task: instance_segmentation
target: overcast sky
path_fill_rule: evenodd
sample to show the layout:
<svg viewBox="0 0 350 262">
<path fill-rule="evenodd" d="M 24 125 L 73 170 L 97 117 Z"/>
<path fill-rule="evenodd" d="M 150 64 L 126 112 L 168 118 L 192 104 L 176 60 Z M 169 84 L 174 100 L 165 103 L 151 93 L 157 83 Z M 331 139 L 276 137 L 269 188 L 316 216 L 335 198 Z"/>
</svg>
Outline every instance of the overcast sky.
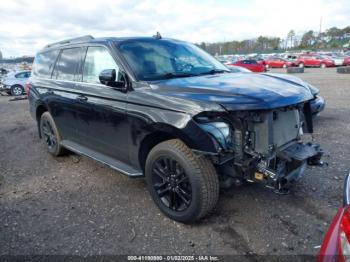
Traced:
<svg viewBox="0 0 350 262">
<path fill-rule="evenodd" d="M 341 27 L 350 26 L 350 5 L 349 0 L 255 0 L 177 0 L 146 0 L 142 1 L 128 0 L 45 0 L 0 0 L 0 49 L 5 57 L 25 55 L 32 55 L 48 43 L 61 40 L 67 38 L 90 34 L 94 36 L 149 36 L 154 35 L 156 31 L 160 31 L 163 37 L 170 37 L 195 42 L 207 42 L 235 40 L 239 40 L 256 37 L 260 35 L 285 37 L 290 29 L 294 29 L 298 34 L 310 29 L 319 31 L 320 17 L 323 17 L 322 27 L 325 29 L 334 26 Z"/>
</svg>

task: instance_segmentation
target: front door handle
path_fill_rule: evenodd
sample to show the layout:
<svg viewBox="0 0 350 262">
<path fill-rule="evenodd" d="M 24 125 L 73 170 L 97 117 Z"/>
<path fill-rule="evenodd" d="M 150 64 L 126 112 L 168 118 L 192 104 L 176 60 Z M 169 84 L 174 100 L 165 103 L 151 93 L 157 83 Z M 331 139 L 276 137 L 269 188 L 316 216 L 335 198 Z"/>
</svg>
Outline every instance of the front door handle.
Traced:
<svg viewBox="0 0 350 262">
<path fill-rule="evenodd" d="M 77 98 L 78 100 L 82 101 L 86 101 L 89 99 L 87 97 L 83 95 L 79 95 Z"/>
</svg>

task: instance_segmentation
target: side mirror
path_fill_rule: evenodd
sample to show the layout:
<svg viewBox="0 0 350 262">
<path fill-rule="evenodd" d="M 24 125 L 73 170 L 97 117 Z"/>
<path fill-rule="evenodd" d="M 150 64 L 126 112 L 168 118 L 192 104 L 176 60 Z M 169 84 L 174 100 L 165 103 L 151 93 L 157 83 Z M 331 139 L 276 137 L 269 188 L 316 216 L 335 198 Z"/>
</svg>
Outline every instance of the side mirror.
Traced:
<svg viewBox="0 0 350 262">
<path fill-rule="evenodd" d="M 116 70 L 114 69 L 104 69 L 99 75 L 99 79 L 102 84 L 115 88 L 120 89 L 126 89 L 127 87 L 126 78 L 123 72 L 121 72 L 122 76 L 122 78 L 121 80 L 117 80 L 116 74 Z"/>
<path fill-rule="evenodd" d="M 111 83 L 115 82 L 116 78 L 116 70 L 114 69 L 104 69 L 99 75 L 99 79 L 102 84 L 107 85 L 111 85 Z"/>
</svg>

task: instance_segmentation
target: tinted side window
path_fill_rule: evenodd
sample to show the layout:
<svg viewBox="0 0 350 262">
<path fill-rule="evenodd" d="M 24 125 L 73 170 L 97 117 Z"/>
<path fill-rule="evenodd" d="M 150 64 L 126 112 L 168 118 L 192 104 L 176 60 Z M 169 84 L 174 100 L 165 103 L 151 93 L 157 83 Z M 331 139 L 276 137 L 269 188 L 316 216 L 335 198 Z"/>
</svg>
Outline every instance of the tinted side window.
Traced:
<svg viewBox="0 0 350 262">
<path fill-rule="evenodd" d="M 53 50 L 46 52 L 37 54 L 34 61 L 33 68 L 33 74 L 42 77 L 50 78 L 51 76 L 52 70 L 59 52 L 59 50 Z"/>
<path fill-rule="evenodd" d="M 25 74 L 27 73 L 19 73 L 14 76 L 17 78 L 25 78 Z"/>
<path fill-rule="evenodd" d="M 65 80 L 74 81 L 75 75 L 77 73 L 81 59 L 81 48 L 72 48 L 68 49 L 63 49 L 54 69 L 53 78 L 54 78 L 61 80 Z"/>
<path fill-rule="evenodd" d="M 99 79 L 99 75 L 103 70 L 108 69 L 114 69 L 116 70 L 116 74 L 118 77 L 117 81 L 121 79 L 120 78 L 119 69 L 115 61 L 106 48 L 102 47 L 89 47 L 86 56 L 83 69 L 83 82 L 96 83 L 100 83 Z"/>
</svg>

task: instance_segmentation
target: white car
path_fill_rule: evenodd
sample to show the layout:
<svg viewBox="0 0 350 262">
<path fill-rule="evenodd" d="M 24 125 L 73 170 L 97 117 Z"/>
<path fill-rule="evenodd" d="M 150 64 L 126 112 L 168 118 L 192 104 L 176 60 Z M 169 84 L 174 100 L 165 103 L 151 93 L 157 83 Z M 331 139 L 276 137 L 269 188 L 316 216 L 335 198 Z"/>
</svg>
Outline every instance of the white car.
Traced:
<svg viewBox="0 0 350 262">
<path fill-rule="evenodd" d="M 25 93 L 25 89 L 24 87 L 26 82 L 30 76 L 31 72 L 32 71 L 16 71 L 18 72 L 13 72 L 9 73 L 3 78 L 2 83 L 2 89 L 6 91 L 7 93 L 12 95 L 15 96 L 19 96 L 24 94 Z"/>
</svg>

